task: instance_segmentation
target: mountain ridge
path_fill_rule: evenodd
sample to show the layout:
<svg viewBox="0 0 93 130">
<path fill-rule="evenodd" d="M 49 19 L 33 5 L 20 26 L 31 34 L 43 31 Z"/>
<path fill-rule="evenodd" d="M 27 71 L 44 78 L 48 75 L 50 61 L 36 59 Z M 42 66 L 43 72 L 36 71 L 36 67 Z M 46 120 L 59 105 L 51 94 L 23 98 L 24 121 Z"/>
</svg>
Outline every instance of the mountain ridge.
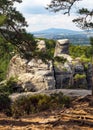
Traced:
<svg viewBox="0 0 93 130">
<path fill-rule="evenodd" d="M 79 31 L 75 30 L 77 31 L 73 30 L 58 28 L 49 28 L 44 30 L 33 32 L 31 33 L 37 38 L 41 38 L 52 39 L 56 40 L 61 39 L 68 39 L 72 42 L 70 43 L 84 45 L 85 44 L 89 44 L 90 42 L 89 38 L 92 36 L 93 38 L 93 30 L 91 31 L 89 31 L 89 33 L 86 31 Z"/>
<path fill-rule="evenodd" d="M 82 31 L 77 31 L 68 29 L 58 28 L 49 28 L 47 29 L 42 30 L 33 32 L 32 33 L 36 34 L 41 33 L 39 34 L 43 33 L 47 33 L 45 34 L 52 33 L 56 33 L 54 32 L 59 33 L 68 33 L 66 34 L 71 33 L 76 34 L 84 32 Z"/>
</svg>

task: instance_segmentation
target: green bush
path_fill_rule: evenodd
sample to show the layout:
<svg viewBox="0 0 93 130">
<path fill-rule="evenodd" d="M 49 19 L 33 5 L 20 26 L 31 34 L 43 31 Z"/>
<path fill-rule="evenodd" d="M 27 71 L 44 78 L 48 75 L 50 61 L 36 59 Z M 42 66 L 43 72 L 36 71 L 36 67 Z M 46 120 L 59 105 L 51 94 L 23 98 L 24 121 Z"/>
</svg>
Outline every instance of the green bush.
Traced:
<svg viewBox="0 0 93 130">
<path fill-rule="evenodd" d="M 75 80 L 82 79 L 86 78 L 86 75 L 84 74 L 76 74 L 74 78 Z"/>
<path fill-rule="evenodd" d="M 91 62 L 91 58 L 88 58 L 84 55 L 83 54 L 80 58 L 81 63 L 87 63 Z"/>
<path fill-rule="evenodd" d="M 88 58 L 87 59 L 91 57 L 92 53 L 91 55 L 91 49 L 92 51 L 91 46 L 86 46 L 82 45 L 84 46 L 80 45 L 72 45 L 71 43 L 69 50 L 70 54 L 73 58 L 80 57 L 84 55 L 86 57 L 84 58 Z"/>
<path fill-rule="evenodd" d="M 16 50 L 16 49 L 11 43 L 7 43 L 5 40 L 5 39 L 2 38 L 0 34 L 0 81 L 5 80 L 8 66 L 9 64 L 9 62 L 12 56 L 15 54 Z"/>
<path fill-rule="evenodd" d="M 57 94 L 51 94 L 50 96 L 38 94 L 39 95 L 26 96 L 22 96 L 15 100 L 12 105 L 12 113 L 14 117 L 18 116 L 22 116 L 22 115 L 34 113 L 47 110 L 50 109 L 52 109 L 61 108 L 65 106 L 65 107 L 69 107 L 70 105 L 70 101 L 69 97 L 63 95 L 63 93 L 59 93 Z"/>
<path fill-rule="evenodd" d="M 51 99 L 50 103 L 52 106 L 52 108 L 61 107 L 65 106 L 68 107 L 70 106 L 70 98 L 62 94 L 64 93 L 60 92 L 58 93 L 51 94 Z"/>
<path fill-rule="evenodd" d="M 68 60 L 66 58 L 57 56 L 54 58 L 54 61 L 62 63 L 64 63 Z"/>
<path fill-rule="evenodd" d="M 0 92 L 3 93 L 7 93 L 8 95 L 13 93 L 16 92 L 15 88 L 17 84 L 17 79 L 12 77 L 10 79 L 6 81 L 6 83 L 0 86 Z"/>
</svg>

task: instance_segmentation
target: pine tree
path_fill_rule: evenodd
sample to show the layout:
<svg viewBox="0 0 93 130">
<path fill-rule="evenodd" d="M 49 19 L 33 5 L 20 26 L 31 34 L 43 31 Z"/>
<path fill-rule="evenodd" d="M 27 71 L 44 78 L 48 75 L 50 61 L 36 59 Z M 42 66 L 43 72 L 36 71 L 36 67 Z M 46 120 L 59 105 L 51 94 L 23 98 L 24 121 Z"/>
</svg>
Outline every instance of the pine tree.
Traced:
<svg viewBox="0 0 93 130">
<path fill-rule="evenodd" d="M 92 19 L 93 13 L 93 9 L 83 8 L 80 9 L 76 12 L 80 15 L 79 16 L 78 18 L 73 20 L 73 23 L 74 21 L 76 25 L 82 29 L 93 29 L 93 17 Z M 47 7 L 48 10 L 55 12 L 61 11 L 65 14 L 66 14 L 70 15 L 71 13 L 71 9 L 73 8 L 74 4 L 78 3 L 76 2 L 80 2 L 83 0 L 51 0 L 51 2 Z"/>
<path fill-rule="evenodd" d="M 29 56 L 33 56 L 33 52 L 35 49 L 36 45 L 34 40 L 33 35 L 27 33 L 25 29 L 24 28 L 28 26 L 26 21 L 25 20 L 25 19 L 22 14 L 18 11 L 16 9 L 14 6 L 15 1 L 16 2 L 20 3 L 23 1 L 19 0 L 0 0 L 0 34 L 6 41 L 11 43 L 16 46 L 18 50 L 21 54 L 22 55 L 27 57 Z"/>
</svg>

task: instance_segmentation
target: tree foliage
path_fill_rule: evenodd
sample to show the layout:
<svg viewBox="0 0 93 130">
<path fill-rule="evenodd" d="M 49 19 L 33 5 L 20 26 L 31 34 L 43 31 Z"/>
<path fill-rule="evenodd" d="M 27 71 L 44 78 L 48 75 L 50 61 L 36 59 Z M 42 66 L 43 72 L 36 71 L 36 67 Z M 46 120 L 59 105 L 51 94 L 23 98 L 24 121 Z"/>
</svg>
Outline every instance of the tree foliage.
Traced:
<svg viewBox="0 0 93 130">
<path fill-rule="evenodd" d="M 16 9 L 14 6 L 15 2 L 21 3 L 23 1 L 19 0 L 0 0 L 0 36 L 2 36 L 5 41 L 6 39 L 6 41 L 11 43 L 16 46 L 17 46 L 17 48 L 21 54 L 26 54 L 28 51 L 28 53 L 32 51 L 32 53 L 35 48 L 35 44 L 32 43 L 35 43 L 34 39 L 32 35 L 27 33 L 25 30 L 25 27 L 27 27 L 27 21 L 26 23 L 25 19 L 22 14 L 18 11 Z"/>
<path fill-rule="evenodd" d="M 80 16 L 72 21 L 76 24 L 76 25 L 82 29 L 91 29 L 92 28 L 93 30 L 93 17 L 92 19 L 93 13 L 93 9 L 89 10 L 88 8 L 82 8 L 77 11 L 79 15 Z M 51 3 L 48 5 L 47 10 L 48 8 L 51 12 L 52 11 L 56 12 L 61 11 L 65 14 L 70 14 L 70 12 L 73 7 L 75 3 L 82 1 L 83 0 L 51 0 Z"/>
</svg>

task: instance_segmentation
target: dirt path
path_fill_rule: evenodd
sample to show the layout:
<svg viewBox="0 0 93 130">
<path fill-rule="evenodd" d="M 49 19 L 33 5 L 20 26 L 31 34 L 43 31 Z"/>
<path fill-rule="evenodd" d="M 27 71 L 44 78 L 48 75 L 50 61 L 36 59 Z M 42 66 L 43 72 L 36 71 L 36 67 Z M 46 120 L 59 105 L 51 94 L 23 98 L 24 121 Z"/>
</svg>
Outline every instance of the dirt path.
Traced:
<svg viewBox="0 0 93 130">
<path fill-rule="evenodd" d="M 43 112 L 22 117 L 19 119 L 15 119 L 7 117 L 2 114 L 0 116 L 0 130 L 93 130 L 93 97 L 89 96 L 84 96 L 86 97 L 78 97 L 73 99 L 71 104 L 70 108 L 66 108 L 54 110 L 50 110 Z"/>
</svg>

